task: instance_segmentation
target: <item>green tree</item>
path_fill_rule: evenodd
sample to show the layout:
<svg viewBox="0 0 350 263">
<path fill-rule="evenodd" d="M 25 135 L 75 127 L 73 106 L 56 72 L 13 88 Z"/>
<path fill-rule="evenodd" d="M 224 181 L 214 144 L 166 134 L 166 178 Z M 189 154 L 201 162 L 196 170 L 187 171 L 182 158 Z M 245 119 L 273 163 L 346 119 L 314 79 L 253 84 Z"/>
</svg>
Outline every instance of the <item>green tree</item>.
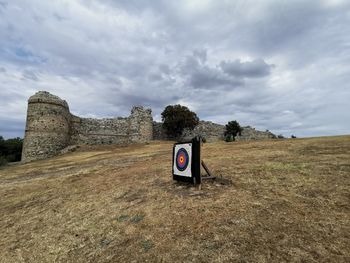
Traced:
<svg viewBox="0 0 350 263">
<path fill-rule="evenodd" d="M 239 135 L 241 135 L 242 130 L 243 130 L 239 124 L 236 120 L 232 121 L 229 121 L 227 125 L 226 123 L 225 140 L 228 141 L 234 141 L 236 136 Z"/>
<path fill-rule="evenodd" d="M 7 154 L 6 158 L 8 161 L 9 162 L 19 161 L 21 160 L 21 156 L 23 143 L 23 139 L 22 139 L 18 137 L 16 138 L 14 138 L 6 140 L 5 143 L 7 150 Z"/>
<path fill-rule="evenodd" d="M 5 141 L 4 139 L 1 135 L 0 138 L 0 166 L 5 165 L 7 162 L 6 157 L 4 156 L 5 150 L 6 152 Z"/>
<path fill-rule="evenodd" d="M 3 137 L 1 135 L 0 138 L 0 155 L 2 155 L 5 151 L 6 147 L 5 146 L 5 141 Z"/>
<path fill-rule="evenodd" d="M 193 129 L 198 124 L 199 120 L 195 112 L 190 111 L 187 107 L 180 105 L 168 105 L 161 114 L 163 123 L 163 127 L 166 131 L 167 135 L 171 137 L 176 138 L 180 136 L 185 128 Z"/>
<path fill-rule="evenodd" d="M 4 164 L 7 162 L 12 162 L 19 161 L 21 160 L 21 156 L 23 143 L 23 139 L 19 138 L 14 138 L 5 140 L 1 135 L 0 137 L 0 165 Z"/>
</svg>

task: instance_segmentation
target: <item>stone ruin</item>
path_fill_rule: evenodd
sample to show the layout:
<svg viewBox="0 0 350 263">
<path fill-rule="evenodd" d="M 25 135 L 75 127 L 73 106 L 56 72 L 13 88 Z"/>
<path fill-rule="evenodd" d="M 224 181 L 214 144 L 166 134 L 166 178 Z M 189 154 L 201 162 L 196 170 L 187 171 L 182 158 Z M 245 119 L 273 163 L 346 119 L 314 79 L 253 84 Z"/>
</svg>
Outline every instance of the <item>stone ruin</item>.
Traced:
<svg viewBox="0 0 350 263">
<path fill-rule="evenodd" d="M 153 122 L 151 109 L 146 109 L 140 106 L 134 106 L 129 117 L 106 118 L 102 119 L 82 118 L 74 115 L 70 113 L 68 105 L 66 101 L 45 91 L 40 91 L 29 98 L 28 102 L 27 119 L 22 154 L 22 160 L 24 162 L 48 158 L 56 155 L 75 145 L 127 144 L 136 143 L 143 143 L 152 140 L 169 140 L 160 122 Z M 212 142 L 224 139 L 225 126 L 207 121 L 200 121 L 198 125 L 192 130 L 184 130 L 180 140 L 189 140 L 195 136 L 200 135 L 205 138 L 207 142 Z M 276 138 L 276 136 L 269 131 L 263 132 L 248 126 L 243 128 L 241 136 L 237 136 L 236 140 L 240 141 L 245 140 L 259 140 Z"/>
<path fill-rule="evenodd" d="M 200 121 L 199 123 L 193 130 L 185 129 L 182 134 L 179 140 L 183 141 L 187 141 L 195 136 L 199 135 L 205 138 L 207 142 L 213 142 L 217 141 L 224 140 L 225 136 L 224 137 L 225 129 L 225 125 L 218 124 L 208 121 Z M 271 139 L 275 139 L 278 137 L 269 131 L 260 131 L 248 126 L 242 128 L 241 135 L 236 136 L 234 140 L 239 141 L 262 140 Z M 165 140 L 169 139 L 165 131 L 162 127 L 162 123 L 154 122 L 153 125 L 153 138 L 159 140 Z"/>
<path fill-rule="evenodd" d="M 242 127 L 242 132 L 240 136 L 236 136 L 235 140 L 240 141 L 260 140 L 275 139 L 277 139 L 277 136 L 268 130 L 264 131 L 260 131 L 255 129 L 255 128 L 248 126 L 244 126 L 246 127 Z"/>
<path fill-rule="evenodd" d="M 67 102 L 54 95 L 44 91 L 40 91 L 29 98 L 28 102 L 27 119 L 22 154 L 22 162 L 31 161 L 41 159 L 45 159 L 56 155 L 63 149 L 71 145 L 90 144 L 94 145 L 103 144 L 124 144 L 144 142 L 150 141 L 153 137 L 153 120 L 151 110 L 136 106 L 132 108 L 130 117 L 107 118 L 103 119 L 81 118 L 70 113 Z"/>
</svg>

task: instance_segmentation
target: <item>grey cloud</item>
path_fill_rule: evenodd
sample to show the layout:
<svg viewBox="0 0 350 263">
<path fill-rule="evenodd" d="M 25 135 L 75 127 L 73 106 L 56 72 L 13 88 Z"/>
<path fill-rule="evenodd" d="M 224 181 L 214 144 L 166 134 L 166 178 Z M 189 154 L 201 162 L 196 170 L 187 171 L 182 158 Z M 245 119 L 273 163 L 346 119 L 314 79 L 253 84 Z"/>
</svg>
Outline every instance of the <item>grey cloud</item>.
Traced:
<svg viewBox="0 0 350 263">
<path fill-rule="evenodd" d="M 2 1 L 0 1 L 0 12 L 6 8 L 7 7 L 7 3 Z"/>
<path fill-rule="evenodd" d="M 102 1 L 104 2 L 108 2 L 109 5 L 126 10 L 133 13 L 138 13 L 142 12 L 146 10 L 161 10 L 161 9 L 166 7 L 165 1 L 161 0 L 146 0 L 139 2 L 141 1 L 135 0 L 117 0 L 119 1 L 112 0 Z"/>
<path fill-rule="evenodd" d="M 193 51 L 193 56 L 199 59 L 199 60 L 203 65 L 207 60 L 207 51 L 204 49 L 198 49 Z"/>
<path fill-rule="evenodd" d="M 237 79 L 231 78 L 226 76 L 220 71 L 219 70 L 207 67 L 202 67 L 204 68 L 197 69 L 192 72 L 190 72 L 190 75 L 188 80 L 189 85 L 195 88 L 202 89 L 218 89 L 222 88 L 227 89 L 232 89 L 243 84 L 243 82 Z"/>
<path fill-rule="evenodd" d="M 197 51 L 199 50 L 193 52 L 193 55 L 187 56 L 184 62 L 180 64 L 179 69 L 180 74 L 186 78 L 186 84 L 196 89 L 233 89 L 239 86 L 243 85 L 243 81 L 237 78 L 232 77 L 227 75 L 222 71 L 220 67 L 211 67 L 206 64 L 207 56 L 206 51 Z"/>
<path fill-rule="evenodd" d="M 220 63 L 220 66 L 224 72 L 230 75 L 240 77 L 249 77 L 253 78 L 258 77 L 263 77 L 269 75 L 273 66 L 268 64 L 263 60 L 261 59 L 256 59 L 252 61 L 244 62 L 242 62 L 238 59 L 234 61 L 224 61 Z"/>
<path fill-rule="evenodd" d="M 148 80 L 152 82 L 155 82 L 163 80 L 163 78 L 161 74 L 160 74 L 154 73 L 156 74 L 151 74 L 148 76 Z"/>
<path fill-rule="evenodd" d="M 142 105 L 148 107 L 160 108 L 165 107 L 164 105 L 172 104 L 179 99 L 179 96 L 161 97 L 147 96 L 143 95 L 131 94 L 125 94 L 120 97 L 130 105 Z"/>
<path fill-rule="evenodd" d="M 25 70 L 22 74 L 24 79 L 29 79 L 34 81 L 38 81 L 39 79 L 35 73 L 33 71 L 29 70 Z"/>
<path fill-rule="evenodd" d="M 160 64 L 162 65 L 159 65 L 159 70 L 163 73 L 169 75 L 171 72 L 169 65 L 164 64 Z"/>
<path fill-rule="evenodd" d="M 53 14 L 54 18 L 55 18 L 59 21 L 61 21 L 59 22 L 63 21 L 67 19 L 63 16 L 59 14 L 55 13 Z"/>
</svg>

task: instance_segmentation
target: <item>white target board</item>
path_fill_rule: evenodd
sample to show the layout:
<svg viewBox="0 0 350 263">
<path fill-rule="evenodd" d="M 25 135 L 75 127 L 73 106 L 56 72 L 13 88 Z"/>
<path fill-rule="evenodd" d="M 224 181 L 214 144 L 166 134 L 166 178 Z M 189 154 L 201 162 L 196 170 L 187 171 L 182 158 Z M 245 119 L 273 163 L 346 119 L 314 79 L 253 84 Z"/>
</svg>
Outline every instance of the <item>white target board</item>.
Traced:
<svg viewBox="0 0 350 263">
<path fill-rule="evenodd" d="M 174 149 L 173 164 L 173 172 L 175 175 L 187 177 L 192 177 L 191 163 L 192 159 L 192 144 L 190 143 L 185 143 L 181 144 L 176 144 Z"/>
</svg>

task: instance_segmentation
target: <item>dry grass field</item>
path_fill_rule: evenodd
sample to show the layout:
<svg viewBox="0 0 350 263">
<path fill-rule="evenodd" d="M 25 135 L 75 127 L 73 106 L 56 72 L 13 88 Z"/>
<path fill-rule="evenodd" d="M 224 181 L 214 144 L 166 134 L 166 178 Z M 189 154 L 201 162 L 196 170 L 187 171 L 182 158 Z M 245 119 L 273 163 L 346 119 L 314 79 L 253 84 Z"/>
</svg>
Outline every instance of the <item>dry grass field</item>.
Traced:
<svg viewBox="0 0 350 263">
<path fill-rule="evenodd" d="M 153 142 L 149 144 L 124 147 L 107 146 L 103 147 L 85 147 L 76 152 L 42 161 L 5 167 L 0 170 L 0 262 L 16 262 L 350 262 L 350 136 L 333 137 L 228 143 L 221 142 L 204 144 L 201 155 L 216 176 L 220 177 L 215 181 L 205 182 L 201 191 L 187 185 L 174 182 L 171 177 L 172 142 Z"/>
</svg>

